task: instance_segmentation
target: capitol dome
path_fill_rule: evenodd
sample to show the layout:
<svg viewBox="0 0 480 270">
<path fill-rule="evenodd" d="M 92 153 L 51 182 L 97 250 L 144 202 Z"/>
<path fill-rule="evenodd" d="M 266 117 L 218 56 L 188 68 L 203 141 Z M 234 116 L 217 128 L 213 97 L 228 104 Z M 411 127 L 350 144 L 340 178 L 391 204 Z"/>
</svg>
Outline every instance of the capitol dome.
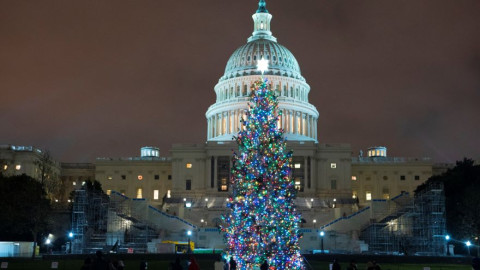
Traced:
<svg viewBox="0 0 480 270">
<path fill-rule="evenodd" d="M 317 122 L 319 114 L 315 107 L 307 101 L 310 87 L 301 74 L 299 65 L 293 54 L 286 48 L 278 43 L 270 30 L 270 23 L 273 16 L 267 11 L 265 0 L 260 0 L 258 10 L 252 16 L 254 23 L 254 30 L 251 37 L 249 37 L 246 44 L 241 46 L 233 52 L 227 63 L 224 74 L 214 88 L 217 98 L 215 103 L 208 108 L 206 115 L 208 124 L 207 141 L 229 141 L 238 133 L 241 127 L 241 119 L 245 118 L 250 94 L 255 81 L 260 79 L 261 75 L 257 69 L 257 61 L 263 58 L 269 61 L 269 68 L 264 74 L 268 80 L 271 88 L 276 93 L 278 100 L 278 111 L 282 111 L 277 126 L 283 129 L 286 139 L 292 141 L 312 141 L 317 142 Z"/>
<path fill-rule="evenodd" d="M 268 39 L 255 39 L 240 47 L 233 53 L 227 63 L 224 76 L 220 80 L 220 81 L 236 77 L 251 75 L 255 75 L 259 72 L 256 69 L 257 60 L 264 58 L 265 59 L 269 60 L 269 69 L 265 74 L 284 76 L 295 78 L 305 81 L 301 74 L 299 65 L 293 54 L 288 49 L 276 42 Z"/>
</svg>

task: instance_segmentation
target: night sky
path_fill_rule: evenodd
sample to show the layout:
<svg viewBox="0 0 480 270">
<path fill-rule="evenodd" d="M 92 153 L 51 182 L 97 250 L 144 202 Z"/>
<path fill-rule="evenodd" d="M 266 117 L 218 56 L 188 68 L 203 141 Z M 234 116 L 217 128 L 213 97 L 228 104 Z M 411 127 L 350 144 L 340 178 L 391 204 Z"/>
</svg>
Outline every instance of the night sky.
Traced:
<svg viewBox="0 0 480 270">
<path fill-rule="evenodd" d="M 203 143 L 206 139 L 206 109 L 216 101 L 213 88 L 223 74 L 227 60 L 236 48 L 245 44 L 253 29 L 252 15 L 257 7 L 257 0 L 186 0 L 182 1 L 152 0 L 79 1 L 49 0 L 16 1 L 1 0 L 0 8 L 0 144 L 31 145 L 49 150 L 56 159 L 67 162 L 93 161 L 97 157 L 115 157 L 138 156 L 140 146 L 151 145 L 160 147 L 161 155 L 167 156 L 173 143 Z M 379 145 L 388 146 L 389 156 L 431 157 L 440 162 L 451 162 L 465 157 L 480 159 L 480 0 L 410 0 L 399 1 L 371 0 L 365 1 L 343 0 L 267 0 L 267 8 L 273 16 L 272 29 L 274 36 L 294 54 L 311 89 L 309 100 L 319 111 L 319 143 L 351 143 L 354 155 L 370 146 Z"/>
</svg>

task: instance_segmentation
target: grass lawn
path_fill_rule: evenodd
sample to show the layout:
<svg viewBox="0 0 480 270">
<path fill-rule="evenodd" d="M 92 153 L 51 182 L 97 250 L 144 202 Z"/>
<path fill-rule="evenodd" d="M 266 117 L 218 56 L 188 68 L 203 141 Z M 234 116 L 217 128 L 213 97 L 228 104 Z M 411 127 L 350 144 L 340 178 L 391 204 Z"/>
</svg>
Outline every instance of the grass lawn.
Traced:
<svg viewBox="0 0 480 270">
<path fill-rule="evenodd" d="M 416 265 L 412 264 L 389 264 L 380 264 L 382 270 L 422 270 L 426 267 L 430 267 L 431 270 L 472 270 L 471 266 L 467 265 L 451 265 L 429 264 L 420 264 Z M 330 262 L 309 262 L 315 270 L 328 270 Z M 366 269 L 366 264 L 358 263 L 357 266 L 359 270 L 363 270 Z M 341 269 L 346 269 L 348 265 L 347 263 L 341 263 Z"/>
<path fill-rule="evenodd" d="M 382 270 L 422 270 L 426 267 L 430 267 L 431 270 L 471 270 L 471 266 L 467 265 L 456 265 L 424 264 L 415 265 L 413 264 L 386 264 L 381 264 Z M 14 260 L 0 259 L 0 262 L 5 261 L 9 261 L 8 269 L 17 270 L 47 270 L 51 269 L 52 260 Z M 58 270 L 76 270 L 81 268 L 83 261 L 81 260 L 75 260 L 58 260 Z M 163 261 L 159 260 L 155 261 L 151 260 L 148 263 L 148 270 L 167 270 L 170 261 Z M 126 270 L 139 270 L 140 260 L 124 260 Z M 311 264 L 315 270 L 328 270 L 329 262 L 317 261 L 312 261 Z M 201 270 L 213 270 L 213 260 L 198 260 Z M 359 263 L 357 267 L 361 270 L 366 269 L 366 265 L 363 263 Z M 342 269 L 346 269 L 348 263 L 341 263 Z"/>
</svg>

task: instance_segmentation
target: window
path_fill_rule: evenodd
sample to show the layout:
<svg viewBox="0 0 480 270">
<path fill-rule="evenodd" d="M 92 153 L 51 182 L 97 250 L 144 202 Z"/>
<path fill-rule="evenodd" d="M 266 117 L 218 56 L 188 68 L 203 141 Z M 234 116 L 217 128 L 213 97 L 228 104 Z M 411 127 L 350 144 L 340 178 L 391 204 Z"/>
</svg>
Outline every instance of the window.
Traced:
<svg viewBox="0 0 480 270">
<path fill-rule="evenodd" d="M 167 198 L 171 198 L 171 190 L 167 190 Z"/>
<path fill-rule="evenodd" d="M 296 178 L 298 179 L 295 179 L 295 189 L 300 190 L 302 189 L 300 188 L 302 188 L 300 179 Z"/>
<path fill-rule="evenodd" d="M 106 193 L 109 197 L 111 195 L 111 191 L 109 188 L 106 192 Z"/>
<path fill-rule="evenodd" d="M 357 191 L 352 191 L 352 198 L 355 199 L 357 198 Z"/>
<path fill-rule="evenodd" d="M 159 198 L 159 190 L 154 190 L 153 197 L 154 200 L 158 200 Z"/>
<path fill-rule="evenodd" d="M 331 163 L 331 168 L 334 169 L 337 167 L 336 163 Z"/>
<path fill-rule="evenodd" d="M 107 178 L 108 180 L 112 180 L 114 178 L 112 176 L 108 176 Z"/>
<path fill-rule="evenodd" d="M 138 180 L 141 180 L 139 181 L 143 180 L 143 176 L 142 175 L 139 175 L 137 176 Z"/>
<path fill-rule="evenodd" d="M 159 175 L 154 175 L 154 179 L 157 180 L 159 180 Z"/>
<path fill-rule="evenodd" d="M 372 195 L 370 191 L 367 191 L 366 194 L 366 201 L 371 201 L 372 197 Z"/>
<path fill-rule="evenodd" d="M 121 175 L 121 179 L 124 180 L 126 180 L 126 175 Z"/>
<path fill-rule="evenodd" d="M 352 176 L 351 179 L 352 181 L 356 181 L 357 179 L 357 177 L 356 176 Z"/>
<path fill-rule="evenodd" d="M 388 176 L 383 176 L 383 180 L 388 180 Z"/>
<path fill-rule="evenodd" d="M 21 169 L 21 165 L 19 164 L 18 163 L 15 167 L 15 168 L 17 171 Z"/>
<path fill-rule="evenodd" d="M 414 178 L 416 180 L 420 180 L 420 176 L 419 175 L 415 175 Z"/>
<path fill-rule="evenodd" d="M 291 175 L 295 182 L 295 187 L 298 191 L 302 192 L 304 191 L 305 183 L 305 169 L 301 169 L 302 165 L 306 163 L 304 157 L 293 157 L 292 162 L 292 163 L 296 165 L 294 167 L 292 170 Z M 300 165 L 297 168 L 296 164 Z"/>
<path fill-rule="evenodd" d="M 228 191 L 228 185 L 227 180 L 226 178 L 222 178 L 221 181 L 221 191 Z"/>
<path fill-rule="evenodd" d="M 335 180 L 331 180 L 331 188 L 332 190 L 336 190 L 337 188 L 337 181 Z"/>
<path fill-rule="evenodd" d="M 3 170 L 6 171 L 8 169 L 8 165 L 5 164 L 3 167 Z"/>
<path fill-rule="evenodd" d="M 228 191 L 228 179 L 230 179 L 231 168 L 230 165 L 230 157 L 228 156 L 221 156 L 217 158 L 217 187 L 218 191 L 223 192 Z"/>
<path fill-rule="evenodd" d="M 142 199 L 143 197 L 143 192 L 142 188 L 138 188 L 137 191 L 136 198 L 138 199 Z"/>
<path fill-rule="evenodd" d="M 192 164 L 191 163 L 187 163 L 186 166 L 186 168 L 191 169 L 192 168 Z"/>
<path fill-rule="evenodd" d="M 186 180 L 186 190 L 191 190 L 191 180 Z"/>
<path fill-rule="evenodd" d="M 167 179 L 169 180 L 172 180 L 172 176 L 170 175 L 169 174 Z"/>
<path fill-rule="evenodd" d="M 389 193 L 389 189 L 386 187 L 384 187 L 383 190 L 383 199 L 388 199 L 390 198 Z"/>
<path fill-rule="evenodd" d="M 401 175 L 400 178 L 400 180 L 404 181 L 406 179 L 405 175 Z"/>
</svg>

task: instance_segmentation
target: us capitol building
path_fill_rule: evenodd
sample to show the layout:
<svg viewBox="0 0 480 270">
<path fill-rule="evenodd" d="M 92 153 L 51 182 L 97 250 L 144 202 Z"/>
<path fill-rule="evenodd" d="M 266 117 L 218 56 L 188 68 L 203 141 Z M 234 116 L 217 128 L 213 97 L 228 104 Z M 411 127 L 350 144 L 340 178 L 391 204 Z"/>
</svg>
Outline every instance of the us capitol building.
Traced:
<svg viewBox="0 0 480 270">
<path fill-rule="evenodd" d="M 348 143 L 334 144 L 318 141 L 317 126 L 319 113 L 314 105 L 309 102 L 310 86 L 302 75 L 299 63 L 290 50 L 278 43 L 271 30 L 272 15 L 266 10 L 266 3 L 262 0 L 253 17 L 253 32 L 245 44 L 236 49 L 228 60 L 224 73 L 214 87 L 216 99 L 206 112 L 207 130 L 205 143 L 193 144 L 174 144 L 169 155 L 160 156 L 160 149 L 153 147 L 142 147 L 139 157 L 123 158 L 98 158 L 93 164 L 59 163 L 58 169 L 64 192 L 56 200 L 60 202 L 66 201 L 71 190 L 79 189 L 86 179 L 97 179 L 107 194 L 118 193 L 130 198 L 143 199 L 158 210 L 188 222 L 197 231 L 196 244 L 207 248 L 222 248 L 222 240 L 215 228 L 221 223 L 220 216 L 226 212 L 226 199 L 231 189 L 229 184 L 232 162 L 232 149 L 236 149 L 236 142 L 231 139 L 241 128 L 240 121 L 245 115 L 252 84 L 261 77 L 256 68 L 257 61 L 263 58 L 269 60 L 269 68 L 265 75 L 278 97 L 278 107 L 282 112 L 277 125 L 284 130 L 288 148 L 293 151 L 292 173 L 298 193 L 296 204 L 302 215 L 302 248 L 308 250 L 319 249 L 319 231 L 332 232 L 325 237 L 325 249 L 362 249 L 362 241 L 358 240 L 362 229 L 381 214 L 374 212 L 372 205 L 380 203 L 391 204 L 391 200 L 403 194 L 412 194 L 416 187 L 433 175 L 442 172 L 447 166 L 434 163 L 428 158 L 387 157 L 387 147 L 370 147 L 363 153 L 353 156 L 351 147 Z M 0 147 L 0 160 L 6 161 L 2 169 L 13 174 L 27 173 L 34 176 L 33 160 L 38 151 L 28 147 L 5 145 Z"/>
</svg>

